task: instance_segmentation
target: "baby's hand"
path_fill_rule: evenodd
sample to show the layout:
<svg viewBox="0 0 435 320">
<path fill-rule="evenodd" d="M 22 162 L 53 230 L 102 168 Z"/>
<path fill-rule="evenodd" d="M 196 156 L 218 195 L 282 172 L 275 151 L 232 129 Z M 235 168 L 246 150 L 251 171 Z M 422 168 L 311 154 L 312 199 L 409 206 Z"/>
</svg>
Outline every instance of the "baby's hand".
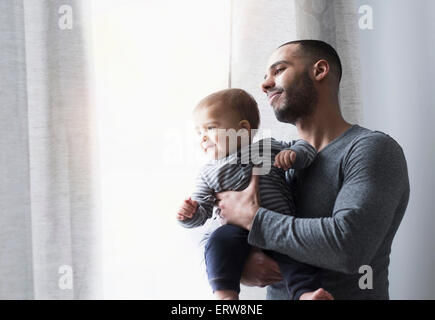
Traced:
<svg viewBox="0 0 435 320">
<path fill-rule="evenodd" d="M 276 155 L 274 165 L 275 166 L 284 170 L 287 170 L 291 168 L 293 164 L 296 157 L 296 152 L 295 152 L 291 150 L 283 150 Z"/>
<path fill-rule="evenodd" d="M 177 213 L 177 219 L 182 221 L 188 219 L 192 218 L 196 211 L 198 207 L 198 203 L 189 197 L 188 199 L 184 200 L 183 204 L 180 208 Z"/>
</svg>

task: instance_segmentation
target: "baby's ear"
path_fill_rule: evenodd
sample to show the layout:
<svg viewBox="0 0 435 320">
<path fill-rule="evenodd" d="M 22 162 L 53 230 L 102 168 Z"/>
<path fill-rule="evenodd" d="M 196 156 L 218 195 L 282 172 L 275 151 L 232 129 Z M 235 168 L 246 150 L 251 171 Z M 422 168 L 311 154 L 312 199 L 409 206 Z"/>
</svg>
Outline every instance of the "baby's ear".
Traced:
<svg viewBox="0 0 435 320">
<path fill-rule="evenodd" d="M 239 125 L 240 127 L 245 129 L 249 131 L 250 131 L 251 127 L 251 126 L 248 120 L 241 120 L 239 123 Z"/>
</svg>

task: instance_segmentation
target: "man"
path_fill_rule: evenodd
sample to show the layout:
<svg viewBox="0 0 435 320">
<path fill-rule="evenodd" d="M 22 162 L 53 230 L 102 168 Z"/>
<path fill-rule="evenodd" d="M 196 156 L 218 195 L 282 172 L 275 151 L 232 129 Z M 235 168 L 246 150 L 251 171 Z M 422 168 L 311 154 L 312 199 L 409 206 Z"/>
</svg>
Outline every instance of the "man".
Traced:
<svg viewBox="0 0 435 320">
<path fill-rule="evenodd" d="M 248 242 L 253 246 L 283 253 L 297 260 L 323 269 L 322 287 L 333 295 L 334 299 L 388 299 L 388 267 L 392 242 L 406 209 L 409 197 L 409 184 L 406 161 L 399 145 L 388 135 L 347 123 L 341 115 L 339 103 L 339 88 L 342 72 L 341 62 L 335 50 L 323 41 L 303 40 L 285 43 L 271 55 L 262 87 L 279 121 L 294 124 L 301 138 L 313 145 L 320 152 L 311 166 L 288 177 L 296 183 L 296 198 L 297 217 L 287 216 L 262 208 L 258 198 L 258 176 L 253 176 L 249 187 L 240 192 L 229 191 L 218 194 L 218 204 L 221 210 L 221 216 L 229 223 L 240 226 L 249 230 Z M 243 283 L 260 286 L 268 285 L 268 299 L 289 299 L 288 294 L 280 280 L 279 269 L 274 261 L 259 251 L 253 251 L 245 267 Z M 369 266 L 373 272 L 367 273 L 367 282 L 360 281 L 362 266 Z"/>
</svg>

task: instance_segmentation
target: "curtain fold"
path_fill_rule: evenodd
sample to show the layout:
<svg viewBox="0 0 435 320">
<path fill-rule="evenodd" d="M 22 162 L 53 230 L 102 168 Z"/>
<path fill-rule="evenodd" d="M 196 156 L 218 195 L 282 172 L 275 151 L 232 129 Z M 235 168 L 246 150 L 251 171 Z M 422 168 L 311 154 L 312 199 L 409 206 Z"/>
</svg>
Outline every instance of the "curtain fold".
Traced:
<svg viewBox="0 0 435 320">
<path fill-rule="evenodd" d="M 0 3 L 0 42 L 5 49 L 0 51 L 0 173 L 0 299 L 84 299 L 98 297 L 100 293 L 98 211 L 98 193 L 95 138 L 91 64 L 89 57 L 90 11 L 89 2 L 79 1 L 4 1 Z"/>
<path fill-rule="evenodd" d="M 325 41 L 330 44 L 337 50 L 343 65 L 343 75 L 340 88 L 340 98 L 342 114 L 345 119 L 351 123 L 363 124 L 363 108 L 361 98 L 361 77 L 358 26 L 357 6 L 354 0 L 295 0 L 296 34 L 298 39 L 312 39 Z"/>
</svg>

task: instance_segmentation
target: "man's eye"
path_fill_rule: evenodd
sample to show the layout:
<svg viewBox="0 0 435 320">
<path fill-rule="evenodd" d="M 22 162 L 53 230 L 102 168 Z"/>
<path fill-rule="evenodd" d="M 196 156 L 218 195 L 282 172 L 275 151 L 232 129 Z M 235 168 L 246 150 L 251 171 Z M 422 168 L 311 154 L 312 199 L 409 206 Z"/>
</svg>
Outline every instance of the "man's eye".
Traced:
<svg viewBox="0 0 435 320">
<path fill-rule="evenodd" d="M 275 70 L 275 75 L 276 75 L 280 73 L 284 70 L 286 69 L 284 68 L 280 68 Z"/>
<path fill-rule="evenodd" d="M 211 126 L 206 128 L 208 129 L 206 130 L 212 130 L 216 129 L 216 127 Z"/>
</svg>

